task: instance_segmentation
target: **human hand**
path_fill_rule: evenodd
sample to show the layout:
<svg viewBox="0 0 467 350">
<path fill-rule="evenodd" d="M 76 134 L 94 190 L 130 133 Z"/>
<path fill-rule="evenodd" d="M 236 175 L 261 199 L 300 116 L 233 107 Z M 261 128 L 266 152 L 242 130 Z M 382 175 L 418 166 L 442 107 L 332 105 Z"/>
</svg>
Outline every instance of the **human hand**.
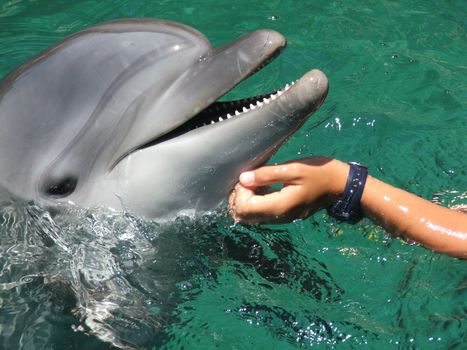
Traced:
<svg viewBox="0 0 467 350">
<path fill-rule="evenodd" d="M 229 198 L 229 203 L 232 215 L 236 222 L 249 223 L 278 223 L 289 222 L 298 218 L 305 218 L 322 208 L 330 205 L 339 199 L 344 189 L 349 169 L 347 164 L 331 158 L 321 157 L 310 157 L 272 166 L 265 166 L 253 171 L 245 172 L 240 175 L 239 181 Z M 278 191 L 263 195 L 259 194 L 260 190 L 272 184 L 283 184 L 282 188 Z"/>
</svg>

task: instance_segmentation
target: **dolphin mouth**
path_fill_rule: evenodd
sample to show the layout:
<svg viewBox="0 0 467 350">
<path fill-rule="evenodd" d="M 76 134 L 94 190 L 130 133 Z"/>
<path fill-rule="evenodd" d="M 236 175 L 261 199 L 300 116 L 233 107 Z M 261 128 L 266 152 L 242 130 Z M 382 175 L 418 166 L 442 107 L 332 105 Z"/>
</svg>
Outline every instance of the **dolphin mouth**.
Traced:
<svg viewBox="0 0 467 350">
<path fill-rule="evenodd" d="M 115 158 L 111 162 L 111 170 L 122 160 L 133 153 L 177 138 L 192 131 L 216 124 L 239 114 L 245 114 L 245 110 L 260 107 L 264 99 L 284 89 L 278 90 L 268 94 L 264 94 L 231 101 L 220 101 L 220 99 L 242 82 L 261 70 L 279 56 L 287 45 L 286 39 L 279 33 L 272 30 L 258 30 L 243 37 L 232 43 L 213 49 L 197 59 L 199 63 L 188 70 L 171 86 L 173 90 L 182 89 L 193 92 L 184 98 L 184 103 L 187 107 L 176 108 L 177 112 L 168 119 L 152 138 L 148 133 L 146 140 L 140 143 L 136 141 L 130 149 L 122 149 L 115 154 Z M 210 83 L 205 84 L 208 79 Z"/>
<path fill-rule="evenodd" d="M 238 116 L 244 115 L 256 109 L 261 109 L 263 106 L 268 105 L 290 89 L 295 84 L 295 80 L 280 89 L 275 90 L 269 93 L 261 94 L 240 99 L 225 101 L 217 101 L 211 104 L 186 122 L 164 135 L 148 143 L 140 148 L 146 148 L 174 139 L 197 129 L 208 127 L 234 118 Z"/>
<path fill-rule="evenodd" d="M 195 67 L 193 71 L 186 74 L 187 79 L 182 80 L 178 86 L 188 86 L 194 91 L 199 88 L 200 77 L 210 77 L 214 82 L 205 89 L 201 88 L 200 92 L 196 92 L 192 102 L 195 108 L 190 111 L 186 110 L 180 118 L 176 118 L 171 129 L 169 124 L 165 131 L 127 153 L 120 160 L 131 153 L 178 139 L 186 134 L 190 134 L 215 127 L 220 124 L 235 122 L 236 117 L 258 117 L 262 110 L 276 119 L 289 116 L 295 116 L 299 118 L 298 122 L 303 122 L 307 116 L 319 107 L 327 94 L 327 79 L 322 72 L 315 70 L 308 72 L 301 78 L 274 91 L 240 99 L 228 101 L 220 101 L 222 97 L 243 81 L 260 71 L 277 57 L 286 46 L 286 39 L 277 32 L 265 30 L 259 30 L 233 44 L 218 48 L 204 59 L 200 67 Z M 248 51 L 244 43 L 252 43 L 257 47 L 262 48 Z M 231 65 L 222 71 L 220 66 L 227 63 Z M 249 65 L 244 62 L 256 62 L 256 65 Z M 322 84 L 319 88 L 320 80 Z"/>
</svg>

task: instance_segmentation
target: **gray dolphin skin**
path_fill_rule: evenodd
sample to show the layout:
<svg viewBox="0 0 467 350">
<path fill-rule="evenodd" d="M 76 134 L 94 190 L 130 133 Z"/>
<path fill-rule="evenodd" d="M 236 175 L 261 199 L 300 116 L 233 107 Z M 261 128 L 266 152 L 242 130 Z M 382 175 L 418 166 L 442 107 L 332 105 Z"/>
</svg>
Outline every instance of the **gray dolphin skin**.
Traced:
<svg viewBox="0 0 467 350">
<path fill-rule="evenodd" d="M 213 209 L 227 197 L 242 171 L 264 164 L 285 140 L 298 129 L 322 103 L 328 91 L 327 77 L 318 70 L 310 71 L 292 85 L 272 94 L 232 101 L 215 102 L 221 97 L 276 56 L 286 45 L 283 35 L 271 30 L 257 30 L 225 46 L 214 49 L 203 35 L 194 29 L 177 23 L 159 20 L 123 20 L 95 26 L 70 36 L 13 71 L 0 83 L 0 185 L 19 197 L 46 205 L 74 204 L 86 207 L 106 207 L 130 212 L 145 218 L 170 218 L 182 213 L 196 213 Z"/>
</svg>

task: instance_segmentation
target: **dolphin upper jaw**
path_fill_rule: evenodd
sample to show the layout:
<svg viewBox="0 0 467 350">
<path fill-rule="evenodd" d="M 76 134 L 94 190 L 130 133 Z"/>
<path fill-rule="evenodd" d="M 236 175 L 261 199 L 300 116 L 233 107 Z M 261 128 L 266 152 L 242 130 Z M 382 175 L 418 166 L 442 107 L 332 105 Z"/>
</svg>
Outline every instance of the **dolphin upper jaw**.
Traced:
<svg viewBox="0 0 467 350">
<path fill-rule="evenodd" d="M 281 52 L 286 47 L 286 40 L 281 34 L 272 30 L 257 30 L 227 45 L 214 49 L 210 49 L 196 59 L 191 66 L 162 91 L 158 90 L 154 92 L 150 89 L 144 92 L 145 97 L 143 102 L 138 106 L 140 117 L 130 130 L 112 158 L 112 166 L 127 154 L 144 145 L 153 141 L 188 121 L 195 115 L 220 98 L 241 82 L 267 64 Z M 157 128 L 152 121 L 156 117 L 158 121 Z M 177 105 L 172 102 L 177 99 L 181 100 Z M 146 129 L 146 133 L 142 133 L 141 129 Z"/>
</svg>

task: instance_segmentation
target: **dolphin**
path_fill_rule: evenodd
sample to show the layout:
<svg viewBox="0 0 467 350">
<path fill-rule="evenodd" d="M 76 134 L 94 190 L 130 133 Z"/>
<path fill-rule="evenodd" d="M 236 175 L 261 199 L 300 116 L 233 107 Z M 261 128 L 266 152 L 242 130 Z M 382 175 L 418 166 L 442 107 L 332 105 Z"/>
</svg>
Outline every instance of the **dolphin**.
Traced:
<svg viewBox="0 0 467 350">
<path fill-rule="evenodd" d="M 171 218 L 182 213 L 194 214 L 216 208 L 228 195 L 241 172 L 265 163 L 285 140 L 291 136 L 323 102 L 328 90 L 328 80 L 320 70 L 311 70 L 293 84 L 273 93 L 239 100 L 218 102 L 217 100 L 277 56 L 287 43 L 284 37 L 273 30 L 257 30 L 229 44 L 213 49 L 206 37 L 193 28 L 169 21 L 146 19 L 131 19 L 106 23 L 88 28 L 70 36 L 30 60 L 5 77 L 0 84 L 0 186 L 19 197 L 45 205 L 59 206 L 73 204 L 86 207 L 106 207 L 130 212 L 144 218 Z"/>
</svg>

